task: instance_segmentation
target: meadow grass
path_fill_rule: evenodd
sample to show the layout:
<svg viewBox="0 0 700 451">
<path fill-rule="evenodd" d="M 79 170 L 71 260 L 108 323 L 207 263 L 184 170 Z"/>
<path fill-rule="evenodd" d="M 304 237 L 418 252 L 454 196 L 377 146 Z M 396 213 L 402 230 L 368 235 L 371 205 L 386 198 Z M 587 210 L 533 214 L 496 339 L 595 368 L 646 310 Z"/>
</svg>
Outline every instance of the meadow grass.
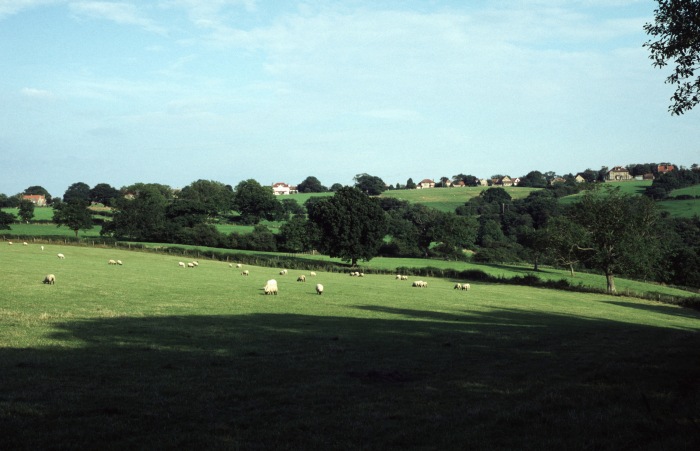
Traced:
<svg viewBox="0 0 700 451">
<path fill-rule="evenodd" d="M 277 268 L 247 266 L 249 278 L 224 262 L 200 259 L 198 268 L 184 270 L 176 265 L 182 257 L 124 250 L 81 247 L 0 246 L 0 360 L 3 370 L 0 374 L 0 449 L 151 449 L 155 448 L 282 449 L 697 449 L 700 444 L 700 312 L 636 299 L 472 282 L 470 292 L 452 290 L 455 281 L 424 277 L 429 287 L 421 290 L 387 275 L 369 274 L 361 278 L 322 272 L 305 283 L 295 282 L 299 270 L 280 277 Z M 261 287 L 269 277 L 279 280 L 279 296 L 264 296 Z M 40 283 L 49 271 L 58 277 L 55 286 Z M 316 282 L 326 285 L 323 297 L 313 293 Z M 122 259 L 124 266 L 107 266 L 107 259 Z"/>
<path fill-rule="evenodd" d="M 458 207 L 463 205 L 472 198 L 479 196 L 480 193 L 490 187 L 478 187 L 444 188 L 417 189 L 409 190 L 394 190 L 386 191 L 380 196 L 394 198 L 407 201 L 411 203 L 418 203 L 446 212 L 453 212 Z M 530 192 L 540 189 L 534 188 L 510 187 L 503 187 L 513 199 L 526 198 Z"/>
</svg>

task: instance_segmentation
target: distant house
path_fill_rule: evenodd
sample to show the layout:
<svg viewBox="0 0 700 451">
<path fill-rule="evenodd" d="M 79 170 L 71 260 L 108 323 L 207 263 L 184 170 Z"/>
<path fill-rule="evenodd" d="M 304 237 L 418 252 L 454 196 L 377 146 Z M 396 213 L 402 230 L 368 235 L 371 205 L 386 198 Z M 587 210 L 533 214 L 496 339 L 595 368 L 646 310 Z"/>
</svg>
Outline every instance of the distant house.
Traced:
<svg viewBox="0 0 700 451">
<path fill-rule="evenodd" d="M 552 186 L 558 183 L 565 183 L 566 181 L 566 179 L 562 177 L 557 176 L 550 180 L 549 184 Z"/>
<path fill-rule="evenodd" d="M 671 164 L 659 164 L 657 167 L 657 172 L 660 174 L 666 173 L 675 170 L 675 166 Z"/>
<path fill-rule="evenodd" d="M 643 180 L 654 180 L 654 176 L 653 173 L 646 173 L 648 174 L 644 174 L 642 177 Z"/>
<path fill-rule="evenodd" d="M 606 176 L 606 180 L 611 181 L 626 181 L 633 180 L 633 177 L 626 168 L 620 166 L 616 166 L 610 170 Z"/>
<path fill-rule="evenodd" d="M 464 181 L 462 180 L 460 180 L 452 184 L 453 187 L 465 187 L 466 185 Z"/>
<path fill-rule="evenodd" d="M 47 205 L 45 196 L 43 195 L 23 195 L 21 200 L 27 200 L 31 201 L 34 205 L 39 207 L 43 207 Z"/>
<path fill-rule="evenodd" d="M 518 186 L 521 180 L 521 179 L 517 177 L 513 179 L 512 180 L 512 186 Z"/>
<path fill-rule="evenodd" d="M 291 186 L 283 182 L 277 182 L 272 185 L 274 195 L 289 195 L 292 191 Z"/>
<path fill-rule="evenodd" d="M 435 183 L 433 180 L 429 179 L 424 179 L 416 185 L 416 189 L 434 188 L 435 187 Z"/>
<path fill-rule="evenodd" d="M 577 182 L 575 183 L 582 183 L 586 182 L 586 180 L 581 174 L 577 174 L 574 180 Z"/>
<path fill-rule="evenodd" d="M 486 178 L 482 179 L 478 179 L 480 180 L 478 181 L 480 186 L 489 186 L 489 179 L 485 179 Z"/>
<path fill-rule="evenodd" d="M 503 177 L 492 179 L 492 184 L 495 186 L 501 186 L 506 187 L 513 186 L 513 180 L 508 176 L 503 176 Z"/>
</svg>

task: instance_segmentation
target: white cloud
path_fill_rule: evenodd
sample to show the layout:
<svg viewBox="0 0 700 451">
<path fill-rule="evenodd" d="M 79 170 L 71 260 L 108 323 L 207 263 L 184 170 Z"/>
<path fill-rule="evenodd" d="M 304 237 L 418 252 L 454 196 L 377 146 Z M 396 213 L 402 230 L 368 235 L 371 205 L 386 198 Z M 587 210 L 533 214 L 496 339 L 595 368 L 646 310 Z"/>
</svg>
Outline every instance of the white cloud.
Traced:
<svg viewBox="0 0 700 451">
<path fill-rule="evenodd" d="M 20 93 L 25 96 L 30 98 L 37 99 L 51 100 L 55 98 L 55 96 L 52 92 L 35 88 L 23 88 Z"/>
<path fill-rule="evenodd" d="M 70 9 L 75 14 L 95 18 L 99 18 L 109 20 L 119 24 L 130 25 L 136 26 L 142 28 L 147 31 L 158 34 L 166 34 L 166 29 L 144 15 L 137 7 L 132 4 L 123 2 L 83 1 L 79 2 L 70 3 Z"/>
<path fill-rule="evenodd" d="M 23 10 L 37 7 L 57 3 L 63 3 L 67 0 L 0 0 L 0 19 L 6 16 L 18 13 Z"/>
</svg>

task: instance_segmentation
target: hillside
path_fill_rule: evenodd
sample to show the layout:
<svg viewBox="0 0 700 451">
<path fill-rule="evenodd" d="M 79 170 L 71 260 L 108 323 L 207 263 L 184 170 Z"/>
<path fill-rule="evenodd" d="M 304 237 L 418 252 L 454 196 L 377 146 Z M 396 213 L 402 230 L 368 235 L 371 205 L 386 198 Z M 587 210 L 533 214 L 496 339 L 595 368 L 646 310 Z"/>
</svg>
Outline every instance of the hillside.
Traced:
<svg viewBox="0 0 700 451">
<path fill-rule="evenodd" d="M 294 281 L 299 270 L 280 277 L 277 269 L 248 265 L 249 278 L 227 263 L 201 259 L 196 269 L 181 269 L 177 264 L 183 257 L 122 250 L 49 245 L 44 251 L 32 246 L 0 246 L 0 292 L 13 294 L 0 298 L 0 358 L 5 364 L 0 376 L 4 402 L 0 402 L 0 416 L 5 427 L 0 442 L 2 449 L 63 447 L 69 449 L 185 448 L 218 449 L 362 449 L 447 449 L 462 449 L 465 443 L 477 443 L 485 449 L 621 449 L 625 448 L 690 449 L 699 448 L 700 388 L 695 382 L 700 376 L 700 313 L 637 299 L 473 282 L 470 291 L 454 291 L 452 281 L 426 277 L 428 289 L 411 288 L 410 281 L 397 281 L 390 275 L 367 275 L 361 278 L 321 271 L 306 284 Z M 279 280 L 279 296 L 263 296 L 261 287 L 269 277 Z M 40 283 L 46 271 L 57 275 L 55 286 Z M 324 296 L 315 295 L 314 283 L 325 284 Z M 124 266 L 108 266 L 107 259 L 122 259 Z M 65 252 L 66 260 L 57 260 L 56 252 Z"/>
</svg>

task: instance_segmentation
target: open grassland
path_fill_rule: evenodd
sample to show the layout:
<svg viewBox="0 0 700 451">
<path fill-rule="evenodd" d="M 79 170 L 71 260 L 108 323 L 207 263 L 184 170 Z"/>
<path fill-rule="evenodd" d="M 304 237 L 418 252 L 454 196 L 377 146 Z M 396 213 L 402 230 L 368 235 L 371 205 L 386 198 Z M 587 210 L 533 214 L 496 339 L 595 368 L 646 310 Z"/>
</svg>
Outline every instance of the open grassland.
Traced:
<svg viewBox="0 0 700 451">
<path fill-rule="evenodd" d="M 692 218 L 694 216 L 700 216 L 700 199 L 689 199 L 687 200 L 682 200 L 662 201 L 658 202 L 659 206 L 663 211 L 667 211 L 671 216 L 676 217 Z"/>
<path fill-rule="evenodd" d="M 598 185 L 601 189 L 604 187 L 619 187 L 621 192 L 636 195 L 642 195 L 647 187 L 652 185 L 652 181 L 642 181 L 632 180 L 634 181 L 616 182 L 606 182 Z M 560 203 L 566 205 L 571 204 L 579 200 L 585 193 L 583 190 L 582 192 L 560 198 Z"/>
<path fill-rule="evenodd" d="M 381 196 L 395 198 L 413 203 L 419 203 L 446 212 L 453 212 L 458 207 L 463 205 L 470 199 L 478 196 L 483 191 L 490 187 L 463 187 L 461 188 L 439 188 L 385 191 Z M 513 199 L 525 198 L 533 191 L 538 190 L 537 188 L 504 187 L 504 188 Z"/>
<path fill-rule="evenodd" d="M 295 282 L 299 270 L 280 277 L 277 269 L 247 266 L 249 278 L 226 263 L 200 259 L 198 268 L 183 269 L 176 266 L 181 257 L 123 250 L 76 247 L 0 246 L 0 363 L 1 449 L 383 449 L 698 449 L 700 445 L 700 313 L 636 299 L 474 283 L 468 292 L 453 290 L 454 281 L 426 277 L 428 288 L 420 289 L 386 275 L 367 275 L 361 278 L 322 272 L 305 283 Z M 280 284 L 279 296 L 262 295 L 263 282 L 274 277 Z M 57 275 L 55 286 L 40 283 L 48 271 Z M 326 285 L 323 297 L 313 293 L 316 282 Z M 122 259 L 124 266 L 108 266 L 107 259 Z"/>
</svg>

